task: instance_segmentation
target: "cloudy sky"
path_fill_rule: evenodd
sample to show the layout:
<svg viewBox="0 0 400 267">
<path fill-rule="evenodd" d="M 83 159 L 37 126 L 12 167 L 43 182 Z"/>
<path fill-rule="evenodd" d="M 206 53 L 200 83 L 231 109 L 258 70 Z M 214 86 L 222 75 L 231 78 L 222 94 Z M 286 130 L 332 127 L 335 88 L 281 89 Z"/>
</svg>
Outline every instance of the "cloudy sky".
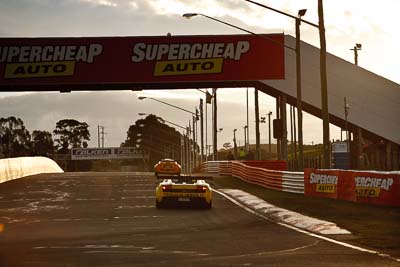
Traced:
<svg viewBox="0 0 400 267">
<path fill-rule="evenodd" d="M 193 12 L 206 14 L 258 33 L 283 33 L 294 35 L 294 25 L 293 20 L 241 0 L 111 0 L 0 0 L 0 37 L 94 36 L 141 36 L 174 34 L 172 35 L 234 34 L 243 33 L 202 17 L 186 20 L 181 17 L 182 13 Z M 119 92 L 76 93 L 66 94 L 52 93 L 26 94 L 0 93 L 0 117 L 15 115 L 21 117 L 25 122 L 29 130 L 42 129 L 53 130 L 57 120 L 69 117 L 88 122 L 91 127 L 92 140 L 91 145 L 97 144 L 96 131 L 98 125 L 105 125 L 107 134 L 106 145 L 118 145 L 125 139 L 128 126 L 138 119 L 138 112 L 154 113 L 178 124 L 186 125 L 190 117 L 178 110 L 147 100 L 141 101 L 137 100 L 137 95 L 151 95 L 191 110 L 197 105 L 202 93 L 192 90 L 169 90 L 171 91 Z M 354 61 L 354 54 L 350 49 L 357 43 L 362 43 L 362 49 L 359 53 L 359 66 L 400 84 L 400 75 L 398 71 L 400 34 L 398 11 L 400 7 L 400 0 L 383 0 L 379 1 L 367 0 L 324 0 L 327 51 L 350 62 Z M 219 89 L 219 127 L 225 128 L 220 134 L 219 144 L 232 141 L 232 132 L 234 128 L 242 128 L 246 121 L 245 114 L 245 89 Z M 318 23 L 317 0 L 259 0 L 264 4 L 294 15 L 300 9 L 307 8 L 306 20 Z M 305 143 L 322 142 L 322 124 L 319 120 L 306 115 L 304 125 L 305 132 L 304 137 Z M 303 40 L 319 47 L 319 39 L 317 30 L 303 23 L 301 30 Z M 260 98 L 261 114 L 266 114 L 270 110 L 274 111 L 274 99 L 262 94 Z M 262 142 L 267 140 L 267 127 L 262 123 L 261 134 Z M 337 138 L 341 135 L 338 128 L 332 127 L 331 138 Z M 254 116 L 251 112 L 250 119 L 251 136 L 254 136 Z M 252 90 L 250 90 L 250 110 L 253 110 Z M 238 130 L 239 139 L 243 142 L 243 132 Z"/>
</svg>

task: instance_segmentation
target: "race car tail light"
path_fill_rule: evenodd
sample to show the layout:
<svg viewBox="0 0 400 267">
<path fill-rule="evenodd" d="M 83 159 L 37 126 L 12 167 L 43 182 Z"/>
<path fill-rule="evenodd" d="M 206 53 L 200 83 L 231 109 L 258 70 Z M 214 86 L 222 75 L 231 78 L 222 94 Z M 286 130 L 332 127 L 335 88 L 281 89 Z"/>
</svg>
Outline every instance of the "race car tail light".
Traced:
<svg viewBox="0 0 400 267">
<path fill-rule="evenodd" d="M 161 186 L 161 189 L 164 191 L 172 189 L 172 185 L 165 185 Z"/>
<path fill-rule="evenodd" d="M 203 192 L 206 192 L 208 188 L 205 186 L 197 186 L 197 190 L 199 190 Z"/>
</svg>

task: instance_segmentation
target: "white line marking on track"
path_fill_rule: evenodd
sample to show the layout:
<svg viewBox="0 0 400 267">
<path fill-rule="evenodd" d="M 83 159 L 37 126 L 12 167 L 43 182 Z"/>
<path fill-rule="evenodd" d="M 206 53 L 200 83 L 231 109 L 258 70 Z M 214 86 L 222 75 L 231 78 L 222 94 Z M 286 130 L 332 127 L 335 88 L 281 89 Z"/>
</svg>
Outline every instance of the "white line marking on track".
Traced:
<svg viewBox="0 0 400 267">
<path fill-rule="evenodd" d="M 251 213 L 268 221 L 270 221 L 282 226 L 293 230 L 313 237 L 332 243 L 345 247 L 353 249 L 362 252 L 364 252 L 380 256 L 381 257 L 390 259 L 397 262 L 400 262 L 400 259 L 398 258 L 393 257 L 387 254 L 381 253 L 382 252 L 367 249 L 353 245 L 340 241 L 320 235 L 301 229 L 295 227 L 285 223 L 279 222 L 275 222 L 267 217 L 247 207 L 228 195 L 215 189 L 211 189 L 215 192 L 226 198 L 232 202 L 233 203 Z"/>
</svg>

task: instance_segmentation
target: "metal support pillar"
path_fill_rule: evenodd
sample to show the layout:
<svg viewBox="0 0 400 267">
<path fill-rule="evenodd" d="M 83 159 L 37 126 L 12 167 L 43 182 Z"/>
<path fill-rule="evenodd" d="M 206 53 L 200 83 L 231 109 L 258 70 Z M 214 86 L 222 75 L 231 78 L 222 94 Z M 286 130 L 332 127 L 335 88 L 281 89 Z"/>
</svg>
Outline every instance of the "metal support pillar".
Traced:
<svg viewBox="0 0 400 267">
<path fill-rule="evenodd" d="M 276 99 L 276 119 L 280 119 L 281 118 L 280 107 L 280 97 L 279 95 Z M 280 160 L 282 159 L 281 154 L 281 139 L 279 138 L 277 138 L 277 159 Z"/>
<path fill-rule="evenodd" d="M 283 133 L 283 137 L 281 141 L 281 154 L 282 160 L 283 160 L 287 161 L 288 157 L 287 150 L 287 125 L 286 106 L 286 95 L 281 95 L 280 100 L 281 100 L 280 107 L 281 118 L 283 122 L 283 126 L 282 129 Z"/>
<path fill-rule="evenodd" d="M 385 166 L 388 171 L 392 170 L 392 143 L 389 141 L 387 141 L 386 144 L 386 166 Z"/>
<path fill-rule="evenodd" d="M 255 122 L 256 140 L 256 145 L 255 158 L 256 160 L 260 160 L 260 129 L 259 112 L 259 108 L 258 93 L 258 89 L 256 88 L 254 88 L 255 104 Z"/>
</svg>

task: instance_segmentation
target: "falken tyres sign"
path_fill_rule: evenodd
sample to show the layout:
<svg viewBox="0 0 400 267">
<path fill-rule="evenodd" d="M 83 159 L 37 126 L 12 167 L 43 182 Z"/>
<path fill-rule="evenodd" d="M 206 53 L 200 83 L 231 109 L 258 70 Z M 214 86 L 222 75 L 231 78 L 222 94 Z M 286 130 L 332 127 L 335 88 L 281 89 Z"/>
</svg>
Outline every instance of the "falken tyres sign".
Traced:
<svg viewBox="0 0 400 267">
<path fill-rule="evenodd" d="M 251 35 L 187 36 L 141 37 L 104 37 L 82 38 L 0 38 L 0 87 L 19 85 L 75 85 L 154 83 L 176 82 L 243 81 L 274 79 L 284 79 L 284 46 L 284 38 L 283 34 L 270 34 L 263 37 Z"/>
<path fill-rule="evenodd" d="M 108 159 L 138 159 L 143 158 L 143 153 L 136 148 L 132 147 L 112 147 L 108 148 L 73 148 L 71 151 L 71 160 L 87 160 Z"/>
</svg>

